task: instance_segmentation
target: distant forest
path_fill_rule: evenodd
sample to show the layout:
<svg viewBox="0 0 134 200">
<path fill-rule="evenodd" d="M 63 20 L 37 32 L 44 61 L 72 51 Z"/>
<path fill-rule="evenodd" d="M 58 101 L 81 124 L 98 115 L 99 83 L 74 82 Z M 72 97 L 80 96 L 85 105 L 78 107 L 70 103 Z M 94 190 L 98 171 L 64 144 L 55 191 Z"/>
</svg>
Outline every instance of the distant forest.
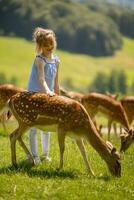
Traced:
<svg viewBox="0 0 134 200">
<path fill-rule="evenodd" d="M 0 0 L 0 35 L 13 36 L 23 37 L 29 40 L 32 40 L 32 33 L 36 26 L 40 26 L 53 29 L 56 33 L 58 44 L 58 48 L 65 50 L 73 52 L 82 53 L 95 56 L 102 56 L 113 55 L 117 50 L 122 48 L 123 43 L 122 39 L 122 35 L 129 37 L 134 38 L 134 12 L 132 9 L 124 8 L 118 6 L 101 3 L 95 3 L 95 1 L 88 1 L 88 3 L 80 3 L 76 1 L 72 0 L 18 0 Z"/>
</svg>

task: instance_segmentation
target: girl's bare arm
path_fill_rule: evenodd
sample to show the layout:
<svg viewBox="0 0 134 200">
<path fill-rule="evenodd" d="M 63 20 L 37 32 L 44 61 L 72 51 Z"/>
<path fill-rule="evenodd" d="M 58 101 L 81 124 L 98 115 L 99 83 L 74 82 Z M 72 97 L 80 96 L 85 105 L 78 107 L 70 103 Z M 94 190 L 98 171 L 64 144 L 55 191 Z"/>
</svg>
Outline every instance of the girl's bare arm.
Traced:
<svg viewBox="0 0 134 200">
<path fill-rule="evenodd" d="M 44 66 L 44 61 L 39 58 L 36 58 L 35 60 L 35 64 L 37 67 L 38 79 L 43 93 L 44 92 L 48 94 L 51 93 L 51 90 L 49 89 L 47 84 L 44 78 L 45 77 Z"/>
<path fill-rule="evenodd" d="M 55 79 L 54 92 L 59 95 L 59 85 L 58 81 L 59 67 L 59 61 L 57 64 L 57 73 Z"/>
</svg>

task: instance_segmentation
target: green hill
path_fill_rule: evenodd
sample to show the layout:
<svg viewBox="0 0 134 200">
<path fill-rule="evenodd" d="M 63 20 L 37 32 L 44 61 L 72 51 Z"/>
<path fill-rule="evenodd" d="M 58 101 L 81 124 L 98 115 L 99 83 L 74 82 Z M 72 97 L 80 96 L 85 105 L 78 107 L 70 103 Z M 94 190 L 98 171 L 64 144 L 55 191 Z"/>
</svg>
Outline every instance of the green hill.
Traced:
<svg viewBox="0 0 134 200">
<path fill-rule="evenodd" d="M 79 54 L 74 54 L 67 52 L 57 50 L 56 54 L 60 57 L 61 60 L 59 77 L 60 85 L 66 82 L 70 82 L 76 90 L 87 91 L 88 86 L 92 81 L 98 72 L 102 71 L 108 75 L 113 69 L 124 69 L 127 75 L 127 81 L 129 86 L 134 79 L 134 72 L 133 74 L 134 66 L 134 40 L 124 38 L 124 46 L 122 50 L 116 53 L 116 55 L 107 57 L 95 57 Z M 4 73 L 9 80 L 12 76 L 16 76 L 18 80 L 18 86 L 26 87 L 31 67 L 35 54 L 35 48 L 34 44 L 23 39 L 17 38 L 4 37 L 0 37 L 0 72 Z"/>
</svg>

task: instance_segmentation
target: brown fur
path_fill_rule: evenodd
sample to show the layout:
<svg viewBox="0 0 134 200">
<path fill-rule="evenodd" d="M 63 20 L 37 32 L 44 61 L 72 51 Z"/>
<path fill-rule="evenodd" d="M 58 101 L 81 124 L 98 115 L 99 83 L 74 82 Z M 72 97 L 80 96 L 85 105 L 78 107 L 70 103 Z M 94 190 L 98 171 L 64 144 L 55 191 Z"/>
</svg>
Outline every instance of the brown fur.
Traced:
<svg viewBox="0 0 134 200">
<path fill-rule="evenodd" d="M 60 94 L 63 96 L 65 96 L 78 101 L 79 102 L 81 102 L 81 100 L 84 95 L 85 94 L 83 94 L 76 92 L 70 91 L 66 91 L 64 88 L 60 87 Z"/>
<path fill-rule="evenodd" d="M 119 103 L 116 99 L 117 96 L 110 95 L 106 95 L 94 92 L 86 95 L 81 94 L 73 92 L 70 92 L 74 94 L 71 96 L 69 91 L 67 91 L 64 89 L 60 90 L 62 95 L 64 95 L 76 100 L 80 99 L 79 100 L 86 109 L 91 118 L 94 119 L 97 113 L 100 113 L 106 116 L 108 120 L 108 129 L 109 127 L 108 135 L 108 139 L 110 139 L 110 127 L 112 122 L 118 122 L 122 125 L 127 129 L 129 130 L 129 123 L 125 112 L 120 102 Z M 97 128 L 96 121 L 95 123 L 95 124 Z"/>
<path fill-rule="evenodd" d="M 10 118 L 10 113 L 2 113 L 4 109 L 6 106 L 8 100 L 14 95 L 19 92 L 21 92 L 25 90 L 21 88 L 19 88 L 11 84 L 2 84 L 4 85 L 0 85 L 0 111 L 1 115 L 0 116 L 1 122 L 3 126 L 4 131 L 7 132 L 6 126 L 5 125 L 5 121 Z"/>
<path fill-rule="evenodd" d="M 125 98 L 121 100 L 121 103 L 127 115 L 129 123 L 131 124 L 134 118 L 134 96 L 126 96 Z"/>
<path fill-rule="evenodd" d="M 132 122 L 134 118 L 134 96 L 126 96 L 125 98 L 121 100 L 121 103 L 127 115 L 129 123 L 132 124 Z M 132 130 L 128 133 L 130 134 L 126 133 L 121 135 L 121 151 L 126 151 L 129 147 L 134 141 L 134 135 Z"/>
<path fill-rule="evenodd" d="M 111 98 L 106 95 L 101 94 L 97 93 L 90 93 L 89 95 L 85 95 L 82 99 L 82 103 L 84 106 L 88 111 L 91 116 L 93 116 L 97 113 L 100 112 L 106 115 L 107 117 L 108 118 L 118 122 L 122 124 L 125 128 L 129 130 L 129 125 L 127 117 L 125 112 L 121 104 L 121 103 L 116 100 Z"/>
<path fill-rule="evenodd" d="M 21 138 L 22 134 L 28 129 L 32 127 L 39 127 L 42 129 L 47 127 L 51 129 L 55 124 L 58 129 L 58 138 L 60 150 L 60 168 L 64 167 L 63 166 L 63 157 L 65 136 L 68 135 L 75 138 L 77 144 L 80 150 L 86 165 L 88 171 L 93 174 L 93 172 L 90 167 L 87 159 L 84 146 L 82 142 L 81 138 L 85 138 L 93 147 L 106 162 L 111 173 L 117 176 L 120 176 L 121 170 L 121 166 L 119 162 L 120 157 L 116 150 L 113 146 L 108 144 L 102 140 L 97 131 L 88 114 L 82 105 L 76 101 L 73 100 L 66 97 L 56 95 L 52 97 L 42 93 L 28 92 L 24 92 L 13 96 L 9 102 L 9 106 L 11 110 L 18 122 L 20 126 L 10 135 L 12 158 L 12 162 L 15 166 L 16 162 L 16 140 L 18 140 L 26 153 L 30 156 L 32 162 L 33 161 L 32 157 Z M 56 131 L 55 127 L 54 130 L 52 131 Z"/>
<path fill-rule="evenodd" d="M 81 95 L 81 97 L 78 93 L 79 101 L 80 102 L 83 104 L 91 118 L 94 119 L 94 118 L 98 112 L 105 115 L 108 119 L 108 138 L 110 141 L 110 134 L 111 124 L 114 122 L 118 122 L 125 128 L 126 132 L 125 136 L 123 133 L 121 136 L 121 151 L 126 151 L 133 142 L 134 138 L 134 133 L 132 129 L 130 129 L 130 124 L 131 124 L 134 117 L 134 108 L 133 110 L 134 102 L 134 97 L 132 96 L 126 97 L 120 102 L 116 100 L 118 96 L 118 93 L 117 95 L 113 95 L 109 94 L 107 95 L 96 93 L 94 93 L 96 92 L 85 95 Z M 71 98 L 72 98 L 72 97 L 69 92 L 64 89 L 62 93 L 62 94 Z M 77 100 L 77 93 L 73 92 L 73 98 Z M 93 123 L 96 125 L 97 128 L 96 122 Z M 115 126 L 115 130 L 116 132 L 116 128 Z M 100 129 L 99 132 L 100 134 Z"/>
</svg>

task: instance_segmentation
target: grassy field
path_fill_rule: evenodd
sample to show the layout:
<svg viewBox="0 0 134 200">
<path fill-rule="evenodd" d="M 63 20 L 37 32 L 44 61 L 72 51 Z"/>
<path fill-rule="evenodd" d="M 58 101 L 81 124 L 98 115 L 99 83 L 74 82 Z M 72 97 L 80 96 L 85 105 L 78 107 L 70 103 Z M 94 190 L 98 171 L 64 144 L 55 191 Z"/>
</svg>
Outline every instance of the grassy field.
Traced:
<svg viewBox="0 0 134 200">
<path fill-rule="evenodd" d="M 114 69 L 121 70 L 119 69 L 124 69 L 127 75 L 127 81 L 129 86 L 134 79 L 134 72 L 133 74 L 134 66 L 134 40 L 124 38 L 124 46 L 122 50 L 118 52 L 113 56 L 105 57 L 99 57 L 97 58 L 80 54 L 73 54 L 68 52 L 58 51 L 55 53 L 60 57 L 61 61 L 59 79 L 61 86 L 65 80 L 69 80 L 77 90 L 85 91 L 94 78 L 97 72 L 103 71 L 104 73 L 108 74 Z M 31 67 L 35 54 L 35 49 L 34 44 L 23 39 L 16 38 L 0 37 L 0 56 L 1 54 L 0 61 L 0 72 L 4 72 L 9 79 L 12 76 L 16 76 L 18 80 L 18 85 L 23 87 L 27 87 L 27 82 Z"/>
<path fill-rule="evenodd" d="M 66 140 L 66 148 L 64 157 L 65 165 L 64 170 L 60 172 L 56 170 L 59 160 L 59 151 L 57 141 L 57 136 L 53 133 L 51 136 L 50 155 L 52 159 L 51 163 L 43 161 L 41 165 L 32 167 L 26 160 L 26 156 L 18 144 L 17 145 L 17 159 L 19 164 L 17 169 L 11 168 L 10 147 L 9 137 L 3 131 L 1 126 L 0 129 L 0 200 L 70 200 L 130 200 L 134 200 L 134 148 L 132 145 L 125 154 L 124 158 L 122 161 L 122 174 L 121 178 L 116 178 L 111 176 L 104 161 L 103 161 L 92 147 L 86 144 L 86 147 L 91 165 L 96 175 L 94 178 L 87 174 L 80 154 L 74 142 L 68 138 Z M 104 57 L 98 58 L 83 55 L 73 54 L 61 51 L 57 51 L 57 55 L 61 58 L 60 75 L 60 85 L 67 79 L 72 80 L 73 84 L 77 89 L 81 88 L 81 90 L 86 91 L 87 86 L 91 83 L 97 72 L 102 71 L 108 74 L 113 69 L 125 69 L 128 77 L 128 84 L 131 84 L 134 79 L 134 75 L 133 71 L 134 67 L 134 40 L 124 38 L 124 48 L 114 56 L 105 58 Z M 8 79 L 15 75 L 18 80 L 18 86 L 26 87 L 28 78 L 35 53 L 34 48 L 34 44 L 23 39 L 16 38 L 0 37 L 0 72 L 4 72 Z M 120 140 L 113 136 L 112 142 L 118 150 L 120 146 Z M 11 122 L 7 125 L 9 134 L 17 125 Z M 39 150 L 41 155 L 40 138 L 40 133 L 38 134 Z M 28 134 L 25 134 L 24 139 L 28 147 Z"/>
<path fill-rule="evenodd" d="M 94 170 L 96 177 L 94 178 L 88 175 L 86 172 L 83 161 L 79 152 L 74 142 L 69 138 L 66 139 L 66 146 L 64 158 L 65 163 L 64 170 L 60 172 L 56 171 L 56 167 L 58 166 L 59 156 L 57 140 L 57 136 L 53 133 L 51 136 L 51 146 L 50 155 L 52 159 L 51 163 L 43 161 L 42 164 L 33 167 L 25 161 L 26 157 L 24 153 L 17 143 L 17 157 L 19 165 L 17 169 L 11 168 L 10 151 L 10 147 L 9 138 L 3 132 L 0 127 L 0 150 L 1 154 L 0 159 L 0 200 L 57 200 L 61 199 L 68 200 L 99 200 L 97 199 L 106 200 L 110 199 L 115 200 L 130 200 L 134 199 L 134 171 L 133 173 L 134 165 L 134 148 L 132 147 L 127 151 L 123 160 L 122 161 L 122 177 L 118 178 L 112 177 L 108 170 L 106 165 L 104 162 L 94 150 L 91 146 L 87 145 L 86 146 L 91 165 Z M 119 139 L 113 137 L 112 141 L 119 150 L 120 143 Z M 28 134 L 25 134 L 24 139 L 28 146 Z M 8 124 L 8 131 L 10 132 L 13 128 L 12 124 Z M 40 134 L 38 134 L 38 141 L 40 145 L 40 135 Z M 39 152 L 41 152 L 40 146 L 39 147 Z"/>
</svg>

